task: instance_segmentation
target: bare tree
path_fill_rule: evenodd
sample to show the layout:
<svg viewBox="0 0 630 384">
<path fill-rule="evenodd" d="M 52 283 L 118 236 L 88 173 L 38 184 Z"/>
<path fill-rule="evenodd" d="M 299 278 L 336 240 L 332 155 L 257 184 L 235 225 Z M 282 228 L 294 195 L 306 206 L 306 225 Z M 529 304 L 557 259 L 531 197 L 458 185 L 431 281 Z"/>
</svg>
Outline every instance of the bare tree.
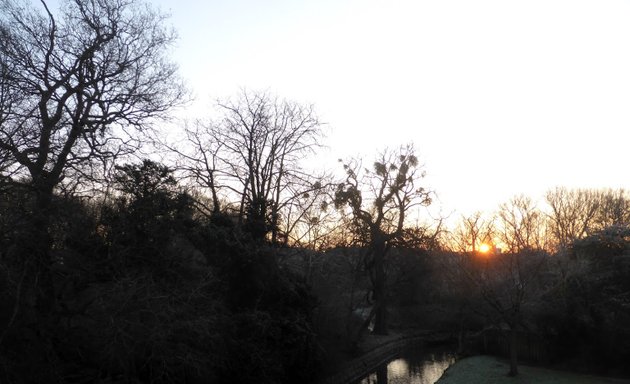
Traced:
<svg viewBox="0 0 630 384">
<path fill-rule="evenodd" d="M 534 250 L 539 250 L 548 249 L 549 241 L 547 234 L 547 223 L 545 215 L 538 209 L 532 199 L 523 195 L 512 198 L 509 202 L 500 205 L 498 214 L 499 222 L 499 237 L 502 243 L 507 247 L 507 251 L 513 253 L 517 253 L 527 249 Z"/>
<path fill-rule="evenodd" d="M 593 225 L 601 204 L 601 197 L 599 192 L 593 190 L 583 189 L 577 189 L 571 190 L 559 187 L 546 193 L 546 200 L 551 209 L 550 217 L 551 223 L 551 230 L 559 248 L 565 248 L 575 240 L 585 237 Z"/>
<path fill-rule="evenodd" d="M 444 259 L 443 266 L 448 276 L 454 284 L 455 295 L 459 298 L 460 332 L 460 339 L 463 338 L 464 323 L 471 312 L 483 315 L 490 324 L 497 327 L 504 332 L 508 342 L 510 357 L 510 375 L 518 375 L 518 333 L 523 327 L 527 306 L 535 303 L 541 293 L 541 272 L 548 259 L 544 250 L 546 244 L 545 217 L 536 207 L 532 199 L 524 196 L 518 196 L 501 205 L 497 215 L 490 219 L 486 219 L 478 212 L 469 217 L 463 217 L 461 222 L 452 235 L 451 245 L 454 249 L 454 254 Z M 494 249 L 481 250 L 480 244 L 494 245 L 498 243 L 506 249 L 499 252 Z"/>
<path fill-rule="evenodd" d="M 490 245 L 494 244 L 495 226 L 493 218 L 485 218 L 481 212 L 476 212 L 469 216 L 463 216 L 454 231 L 451 232 L 449 238 L 450 246 L 454 251 L 463 252 L 469 252 L 476 253 L 482 244 Z"/>
<path fill-rule="evenodd" d="M 0 128 L 7 124 L 12 113 L 13 108 L 18 102 L 19 95 L 10 82 L 10 75 L 11 73 L 10 64 L 7 56 L 3 54 L 0 57 Z M 7 148 L 0 146 L 0 186 L 9 181 L 12 174 L 15 170 L 14 166 L 16 162 L 12 154 Z M 4 25 L 0 24 L 0 52 L 4 52 L 8 49 L 10 37 L 8 31 Z"/>
<path fill-rule="evenodd" d="M 329 181 L 324 183 L 317 181 L 310 192 L 303 193 L 300 198 L 294 199 L 291 203 L 287 205 L 283 217 L 285 232 L 289 238 L 291 244 L 307 249 L 318 251 L 322 251 L 333 246 L 331 239 L 333 232 L 341 226 L 342 219 L 336 215 L 336 211 L 331 206 L 331 198 L 330 193 L 332 189 L 332 185 Z"/>
<path fill-rule="evenodd" d="M 27 177 L 36 197 L 28 253 L 34 255 L 46 296 L 41 302 L 48 307 L 54 303 L 49 273 L 51 262 L 49 251 L 51 245 L 48 233 L 49 211 L 54 190 L 65 178 L 88 174 L 94 162 L 103 162 L 130 151 L 138 145 L 138 134 L 149 129 L 148 123 L 154 119 L 165 117 L 168 111 L 183 100 L 185 92 L 176 73 L 176 66 L 168 60 L 167 49 L 175 39 L 174 33 L 163 26 L 165 17 L 142 3 L 132 0 L 65 0 L 59 12 L 53 13 L 46 1 L 42 0 L 40 11 L 16 0 L 0 0 L 0 30 L 5 37 L 0 45 L 2 62 L 10 71 L 2 78 L 0 116 L 0 151 L 8 153 L 12 169 Z"/>
<path fill-rule="evenodd" d="M 348 208 L 352 216 L 353 235 L 357 238 L 359 244 L 367 249 L 366 260 L 372 286 L 372 310 L 366 322 L 374 319 L 374 333 L 387 334 L 387 290 L 384 260 L 393 244 L 404 237 L 406 220 L 411 209 L 417 206 L 430 204 L 429 192 L 416 185 L 425 173 L 418 171 L 419 164 L 412 145 L 408 145 L 396 151 L 384 151 L 373 164 L 372 169 L 363 169 L 361 163 L 355 160 L 343 165 L 346 175 L 345 180 L 338 184 L 335 196 L 335 204 L 338 209 Z"/>
<path fill-rule="evenodd" d="M 183 167 L 201 184 L 210 190 L 215 207 L 219 207 L 220 189 L 228 199 L 237 199 L 238 218 L 256 240 L 263 241 L 269 234 L 272 244 L 286 238 L 292 224 L 286 210 L 295 206 L 297 200 L 315 194 L 323 185 L 321 181 L 302 169 L 300 161 L 315 150 L 322 135 L 321 125 L 312 107 L 272 97 L 264 93 L 253 93 L 243 90 L 236 99 L 219 102 L 219 108 L 224 113 L 220 120 L 197 125 L 192 129 L 187 129 L 187 143 L 192 152 L 178 151 L 184 154 Z"/>
<path fill-rule="evenodd" d="M 504 333 L 508 340 L 510 359 L 510 368 L 509 375 L 514 376 L 518 374 L 518 333 L 525 323 L 524 318 L 529 305 L 535 304 L 544 290 L 541 275 L 548 258 L 544 251 L 527 249 L 517 252 L 479 254 L 481 253 L 460 253 L 454 256 L 454 262 L 449 265 L 451 275 L 456 278 L 460 289 L 459 294 L 465 294 L 469 301 L 476 303 L 474 311 L 483 315 L 491 325 L 498 327 Z"/>
<path fill-rule="evenodd" d="M 601 197 L 600 208 L 596 217 L 594 226 L 596 230 L 603 230 L 606 228 L 613 226 L 621 226 L 630 224 L 630 194 L 623 189 L 614 190 L 610 189 L 601 191 Z"/>
<path fill-rule="evenodd" d="M 191 180 L 194 185 L 210 193 L 211 206 L 207 207 L 197 198 L 198 203 L 204 206 L 201 211 L 208 211 L 210 215 L 215 215 L 223 211 L 222 201 L 225 201 L 225 197 L 220 191 L 226 187 L 221 184 L 227 178 L 226 165 L 220 153 L 223 148 L 222 142 L 216 140 L 217 135 L 216 128 L 212 123 L 205 124 L 199 120 L 192 123 L 186 123 L 184 128 L 185 136 L 184 140 L 178 145 L 165 144 L 168 149 L 176 154 L 178 159 L 175 169 L 183 173 L 184 178 Z"/>
</svg>

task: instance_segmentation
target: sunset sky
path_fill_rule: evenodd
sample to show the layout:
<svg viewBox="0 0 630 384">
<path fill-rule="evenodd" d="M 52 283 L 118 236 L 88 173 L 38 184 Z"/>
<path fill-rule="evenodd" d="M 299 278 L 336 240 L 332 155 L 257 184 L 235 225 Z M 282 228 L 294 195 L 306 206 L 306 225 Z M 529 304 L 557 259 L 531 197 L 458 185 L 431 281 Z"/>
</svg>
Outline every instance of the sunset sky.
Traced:
<svg viewBox="0 0 630 384">
<path fill-rule="evenodd" d="M 531 0 L 527 1 L 374 0 L 229 0 L 219 1 L 161 0 L 152 2 L 173 15 L 171 21 L 181 37 L 173 55 L 197 99 L 182 116 L 204 116 L 215 98 L 233 95 L 242 87 L 270 92 L 295 101 L 314 104 L 328 132 L 327 149 L 317 158 L 317 166 L 338 167 L 336 159 L 361 154 L 369 158 L 381 148 L 414 142 L 427 172 L 426 185 L 438 193 L 437 203 L 445 214 L 492 210 L 515 194 L 524 193 L 536 198 L 554 186 L 630 188 L 630 1 Z"/>
</svg>

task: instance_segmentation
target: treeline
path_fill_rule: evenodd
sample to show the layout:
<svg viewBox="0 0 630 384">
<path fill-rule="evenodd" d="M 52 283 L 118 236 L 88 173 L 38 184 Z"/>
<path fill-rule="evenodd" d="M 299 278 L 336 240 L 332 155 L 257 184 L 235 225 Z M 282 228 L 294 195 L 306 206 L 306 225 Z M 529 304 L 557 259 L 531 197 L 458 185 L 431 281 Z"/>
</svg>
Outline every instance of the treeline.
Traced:
<svg viewBox="0 0 630 384">
<path fill-rule="evenodd" d="M 0 381 L 6 383 L 77 382 L 301 382 L 312 376 L 319 353 L 313 338 L 311 315 L 315 301 L 303 281 L 277 268 L 277 247 L 290 242 L 288 236 L 315 200 L 322 183 L 296 165 L 316 145 L 320 127 L 310 108 L 258 94 L 242 93 L 237 101 L 221 103 L 223 115 L 210 124 L 195 124 L 181 130 L 186 144 L 165 142 L 157 126 L 191 98 L 168 55 L 176 35 L 165 23 L 166 16 L 139 1 L 63 1 L 57 10 L 44 1 L 35 5 L 9 0 L 0 2 L 0 291 Z M 144 151 L 156 153 L 166 149 L 177 157 L 169 166 L 140 157 Z"/>
<path fill-rule="evenodd" d="M 33 192 L 26 186 L 5 186 L 2 192 L 0 285 L 2 292 L 0 319 L 2 325 L 0 378 L 7 383 L 64 382 L 127 382 L 134 379 L 143 382 L 301 382 L 314 374 L 318 356 L 311 319 L 316 302 L 303 281 L 278 268 L 274 250 L 257 242 L 254 236 L 228 216 L 216 215 L 209 218 L 198 213 L 190 195 L 180 191 L 168 168 L 149 161 L 121 166 L 115 174 L 116 197 L 107 201 L 55 195 L 50 206 L 50 274 L 52 294 L 46 292 L 47 302 L 38 302 L 38 290 L 49 289 L 38 280 L 43 274 L 35 268 L 30 243 Z"/>
<path fill-rule="evenodd" d="M 462 354 L 487 352 L 487 337 L 503 336 L 492 341 L 501 343 L 511 361 L 510 375 L 518 374 L 519 349 L 531 363 L 549 364 L 583 372 L 628 375 L 626 362 L 629 357 L 630 275 L 630 196 L 624 190 L 605 190 L 556 188 L 545 194 L 549 207 L 536 207 L 532 198 L 519 196 L 501 205 L 496 213 L 466 215 L 452 231 L 436 223 L 429 227 L 405 227 L 411 234 L 394 237 L 378 266 L 378 237 L 396 233 L 393 226 L 376 231 L 369 224 L 361 225 L 367 217 L 350 215 L 346 236 L 335 236 L 337 246 L 316 257 L 305 258 L 314 291 L 322 302 L 316 313 L 318 335 L 322 341 L 345 340 L 350 345 L 356 345 L 368 323 L 373 332 L 378 332 L 376 312 L 383 310 L 389 326 L 398 329 L 433 329 L 451 333 Z M 361 188 L 354 198 L 356 202 L 378 188 Z M 375 292 L 380 288 L 386 304 L 379 306 Z M 537 349 L 537 355 L 527 353 L 528 349 Z M 385 283 L 378 287 L 379 273 Z M 349 242 L 338 242 L 340 238 L 353 239 Z M 374 168 L 383 170 L 376 162 Z"/>
<path fill-rule="evenodd" d="M 630 337 L 628 326 L 630 287 L 627 283 L 630 271 L 630 195 L 623 190 L 570 189 L 558 187 L 545 194 L 545 206 L 539 209 L 531 198 L 520 195 L 501 205 L 495 214 L 476 213 L 462 218 L 458 226 L 445 237 L 446 251 L 442 258 L 443 273 L 439 285 L 453 305 L 451 318 L 460 318 L 460 341 L 466 331 L 491 327 L 504 332 L 510 348 L 513 375 L 517 373 L 518 334 L 530 333 L 545 340 L 548 357 L 545 362 L 564 363 L 575 369 L 599 370 L 600 374 L 612 371 L 628 373 L 623 362 L 629 356 L 627 347 Z"/>
<path fill-rule="evenodd" d="M 525 195 L 519 195 L 500 205 L 495 212 L 477 212 L 461 218 L 454 229 L 444 239 L 450 249 L 464 252 L 477 251 L 482 244 L 512 252 L 527 249 L 544 250 L 551 253 L 565 251 L 570 248 L 574 241 L 611 227 L 627 225 L 630 221 L 630 193 L 622 189 L 570 189 L 563 187 L 556 187 L 545 194 L 542 204 Z"/>
</svg>

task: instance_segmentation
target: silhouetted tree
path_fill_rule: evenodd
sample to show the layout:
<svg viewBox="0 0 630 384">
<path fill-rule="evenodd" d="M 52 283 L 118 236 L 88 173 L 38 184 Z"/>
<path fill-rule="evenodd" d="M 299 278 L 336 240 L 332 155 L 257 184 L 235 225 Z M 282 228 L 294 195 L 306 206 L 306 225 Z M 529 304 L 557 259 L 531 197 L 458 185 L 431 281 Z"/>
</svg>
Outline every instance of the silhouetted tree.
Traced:
<svg viewBox="0 0 630 384">
<path fill-rule="evenodd" d="M 567 249 L 574 241 L 612 226 L 627 225 L 630 221 L 630 198 L 624 189 L 615 190 L 607 189 L 569 189 L 560 187 L 547 192 L 546 199 L 551 209 L 549 216 L 550 220 L 550 229 L 560 249 Z"/>
<path fill-rule="evenodd" d="M 387 290 L 384 260 L 395 242 L 404 238 L 406 219 L 413 207 L 430 204 L 429 192 L 416 185 L 425 174 L 418 169 L 419 165 L 412 146 L 408 145 L 396 151 L 384 151 L 373 164 L 372 169 L 362 169 L 360 162 L 354 160 L 343 165 L 346 175 L 345 180 L 338 184 L 335 196 L 335 206 L 340 209 L 348 208 L 352 216 L 353 235 L 359 240 L 358 244 L 368 249 L 366 258 L 372 286 L 373 308 L 365 323 L 365 327 L 374 318 L 374 333 L 387 334 Z"/>
<path fill-rule="evenodd" d="M 169 244 L 178 233 L 184 233 L 193 225 L 191 199 L 187 194 L 179 191 L 171 169 L 158 163 L 145 159 L 142 163 L 117 166 L 114 178 L 115 187 L 122 193 L 112 206 L 104 208 L 103 222 L 107 227 L 107 238 L 113 254 L 118 256 L 123 265 L 130 265 L 131 261 L 145 265 L 159 265 L 165 267 L 174 261 L 163 259 Z"/>
<path fill-rule="evenodd" d="M 83 1 L 77 0 L 64 1 L 58 15 L 43 0 L 40 11 L 13 0 L 1 0 L 0 5 L 0 29 L 3 37 L 0 46 L 3 67 L 11 69 L 8 75 L 2 77 L 0 102 L 0 151 L 7 156 L 12 171 L 28 177 L 36 198 L 32 210 L 30 239 L 24 245 L 24 255 L 32 255 L 39 280 L 40 293 L 38 302 L 43 312 L 50 311 L 55 301 L 50 272 L 52 261 L 50 254 L 51 241 L 48 231 L 52 193 L 64 178 L 90 174 L 90 167 L 97 162 L 103 162 L 132 150 L 138 142 L 137 133 L 148 130 L 151 119 L 164 117 L 168 110 L 181 102 L 184 92 L 176 73 L 176 67 L 166 58 L 167 49 L 174 40 L 174 34 L 163 26 L 164 17 L 138 1 L 108 0 Z"/>
<path fill-rule="evenodd" d="M 476 310 L 479 305 L 480 298 L 472 293 L 475 287 L 474 283 L 466 277 L 466 268 L 471 266 L 462 263 L 470 262 L 475 255 L 480 256 L 480 247 L 483 243 L 493 248 L 489 252 L 497 252 L 495 236 L 496 237 L 495 217 L 488 217 L 478 211 L 468 216 L 463 215 L 453 231 L 449 233 L 447 247 L 451 251 L 438 258 L 438 264 L 443 272 L 447 282 L 445 287 L 447 292 L 452 298 L 456 307 L 458 326 L 458 348 L 460 352 L 464 351 L 464 343 L 468 325 L 474 317 Z"/>
<path fill-rule="evenodd" d="M 12 113 L 12 109 L 18 102 L 19 92 L 11 87 L 11 73 L 12 73 L 8 59 L 3 53 L 0 57 L 0 128 L 7 124 Z M 8 148 L 0 146 L 0 185 L 6 184 L 10 179 L 10 174 L 14 171 L 13 167 L 15 160 L 11 152 Z M 4 25 L 0 23 L 0 52 L 5 52 L 8 48 L 10 37 L 8 31 Z"/>
<path fill-rule="evenodd" d="M 498 215 L 498 237 L 507 252 L 516 253 L 526 250 L 544 250 L 549 248 L 550 241 L 547 229 L 547 221 L 545 216 L 536 206 L 533 200 L 525 196 L 521 195 L 513 198 L 508 202 L 500 205 Z"/>
<path fill-rule="evenodd" d="M 583 237 L 587 235 L 589 230 L 594 223 L 601 201 L 599 194 L 595 190 L 579 189 L 571 190 L 559 187 L 546 193 L 546 200 L 551 209 L 550 217 L 551 223 L 551 230 L 559 247 L 564 250 L 575 240 Z"/>
<path fill-rule="evenodd" d="M 217 139 L 216 127 L 211 123 L 205 124 L 200 121 L 196 121 L 192 123 L 186 123 L 184 128 L 185 136 L 184 140 L 176 145 L 172 144 L 166 144 L 167 148 L 176 154 L 177 169 L 183 173 L 183 178 L 191 180 L 194 186 L 210 193 L 210 205 L 199 202 L 208 215 L 215 216 L 225 211 L 221 200 L 227 198 L 221 191 L 227 189 L 228 170 L 230 169 L 222 156 L 223 142 Z"/>
<path fill-rule="evenodd" d="M 117 187 L 120 191 L 128 195 L 135 201 L 155 201 L 159 195 L 165 195 L 167 198 L 172 192 L 177 183 L 172 174 L 172 170 L 165 166 L 150 160 L 146 159 L 140 164 L 128 164 L 121 166 L 116 166 L 117 173 L 113 176 Z"/>
<path fill-rule="evenodd" d="M 544 291 L 544 282 L 540 279 L 549 256 L 544 251 L 525 249 L 517 252 L 499 253 L 463 253 L 456 256 L 457 262 L 451 265 L 456 269 L 455 276 L 459 276 L 460 282 L 466 290 L 466 294 L 478 302 L 478 306 L 475 310 L 482 313 L 490 323 L 505 332 L 509 344 L 510 366 L 509 375 L 514 376 L 518 374 L 518 332 L 524 325 L 524 314 L 528 305 L 536 303 Z"/>
<path fill-rule="evenodd" d="M 595 219 L 595 228 L 600 231 L 613 226 L 626 226 L 630 225 L 630 196 L 626 190 L 622 189 L 615 190 L 610 189 L 601 191 L 601 196 L 600 209 L 599 209 Z"/>
<path fill-rule="evenodd" d="M 197 150 L 186 157 L 193 160 L 188 166 L 198 178 L 202 174 L 205 185 L 216 191 L 218 185 L 217 176 L 224 176 L 221 185 L 239 198 L 238 208 L 240 220 L 249 233 L 260 242 L 270 234 L 272 243 L 276 243 L 280 236 L 283 210 L 305 194 L 322 187 L 311 175 L 303 171 L 299 163 L 302 158 L 314 150 L 321 135 L 321 127 L 312 107 L 274 98 L 266 94 L 243 91 L 235 101 L 229 100 L 218 104 L 224 115 L 220 121 L 188 132 L 188 140 Z"/>
<path fill-rule="evenodd" d="M 450 234 L 449 239 L 450 247 L 453 251 L 462 252 L 469 252 L 476 253 L 482 244 L 491 245 L 495 244 L 495 238 L 496 232 L 494 218 L 485 218 L 481 212 L 476 212 L 469 216 L 462 216 L 456 227 Z"/>
</svg>

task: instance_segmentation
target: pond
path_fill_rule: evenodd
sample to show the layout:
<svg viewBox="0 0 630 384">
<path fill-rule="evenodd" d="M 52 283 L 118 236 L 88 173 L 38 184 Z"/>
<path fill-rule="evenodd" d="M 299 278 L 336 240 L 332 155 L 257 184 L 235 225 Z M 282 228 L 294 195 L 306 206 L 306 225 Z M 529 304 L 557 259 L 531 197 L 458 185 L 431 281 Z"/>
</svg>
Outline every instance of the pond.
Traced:
<svg viewBox="0 0 630 384">
<path fill-rule="evenodd" d="M 447 368 L 456 362 L 456 355 L 448 350 L 438 350 L 424 351 L 416 349 L 411 349 L 381 365 L 354 384 L 434 384 L 442 375 Z"/>
</svg>

